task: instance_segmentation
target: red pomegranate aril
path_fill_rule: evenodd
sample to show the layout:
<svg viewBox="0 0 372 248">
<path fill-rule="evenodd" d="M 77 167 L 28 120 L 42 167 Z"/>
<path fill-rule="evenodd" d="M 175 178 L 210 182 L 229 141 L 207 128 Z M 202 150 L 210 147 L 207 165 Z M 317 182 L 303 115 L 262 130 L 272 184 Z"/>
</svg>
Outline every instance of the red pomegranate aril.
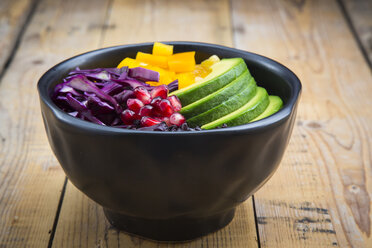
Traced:
<svg viewBox="0 0 372 248">
<path fill-rule="evenodd" d="M 157 97 L 153 98 L 150 104 L 154 107 L 158 107 L 159 104 L 162 99 L 161 97 Z"/>
<path fill-rule="evenodd" d="M 173 95 L 169 97 L 168 98 L 168 99 L 173 107 L 174 111 L 177 112 L 181 110 L 182 106 L 180 101 L 177 96 Z"/>
<path fill-rule="evenodd" d="M 142 107 L 139 111 L 138 115 L 142 117 L 145 116 L 152 116 L 152 112 L 154 107 L 150 105 L 146 105 Z"/>
<path fill-rule="evenodd" d="M 166 126 L 171 126 L 171 124 L 169 118 L 170 117 L 164 117 L 160 119 L 168 125 Z"/>
<path fill-rule="evenodd" d="M 172 114 L 169 118 L 169 120 L 170 124 L 180 126 L 184 123 L 185 123 L 185 117 L 179 113 L 176 113 Z"/>
<path fill-rule="evenodd" d="M 143 87 L 139 86 L 134 89 L 134 93 L 137 99 L 141 100 L 144 104 L 150 104 L 150 103 L 152 99 L 150 93 Z"/>
<path fill-rule="evenodd" d="M 138 113 L 138 112 L 144 105 L 144 104 L 141 100 L 133 98 L 131 98 L 127 100 L 127 104 L 128 108 L 136 113 Z"/>
<path fill-rule="evenodd" d="M 159 106 L 159 110 L 162 115 L 166 117 L 168 117 L 174 113 L 174 110 L 172 106 L 170 101 L 168 99 L 164 99 L 160 101 Z"/>
<path fill-rule="evenodd" d="M 161 123 L 161 121 L 147 116 L 145 116 L 141 118 L 141 126 L 146 127 L 152 126 L 157 124 Z"/>
<path fill-rule="evenodd" d="M 168 94 L 168 87 L 165 85 L 162 85 L 158 86 L 152 89 L 150 95 L 151 93 L 151 97 L 153 98 L 157 97 L 161 97 L 162 99 L 166 99 Z"/>
<path fill-rule="evenodd" d="M 120 116 L 122 121 L 123 121 L 123 123 L 127 125 L 131 125 L 136 118 L 136 113 L 134 111 L 127 109 L 123 111 Z"/>
</svg>

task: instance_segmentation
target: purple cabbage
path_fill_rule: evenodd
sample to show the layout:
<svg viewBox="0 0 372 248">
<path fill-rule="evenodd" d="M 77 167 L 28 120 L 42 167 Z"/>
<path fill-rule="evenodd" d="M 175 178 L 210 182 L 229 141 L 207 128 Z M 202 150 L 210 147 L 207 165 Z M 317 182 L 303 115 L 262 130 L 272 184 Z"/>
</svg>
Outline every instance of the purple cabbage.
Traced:
<svg viewBox="0 0 372 248">
<path fill-rule="evenodd" d="M 71 79 L 67 83 L 67 85 L 77 90 L 83 91 L 84 92 L 93 93 L 103 100 L 105 100 L 111 103 L 115 108 L 117 112 L 118 113 L 122 112 L 122 109 L 114 98 L 100 90 L 98 87 L 96 87 L 94 83 L 88 80 L 87 79 L 86 77 L 81 75 L 77 75 Z"/>
<path fill-rule="evenodd" d="M 84 104 L 80 102 L 76 99 L 69 93 L 66 95 L 67 101 L 71 107 L 81 115 L 92 122 L 97 124 L 104 125 L 106 125 L 102 122 L 92 114 L 91 110 L 88 109 Z"/>
<path fill-rule="evenodd" d="M 105 84 L 104 84 L 102 88 L 101 89 L 103 92 L 111 96 L 115 95 L 122 92 L 124 89 L 123 85 L 113 82 L 109 82 Z"/>
<path fill-rule="evenodd" d="M 138 79 L 142 81 L 154 81 L 158 82 L 160 77 L 160 76 L 159 72 L 155 71 L 140 67 L 137 67 L 129 69 L 129 76 L 133 78 Z"/>
<path fill-rule="evenodd" d="M 176 79 L 176 80 L 172 82 L 169 84 L 168 83 L 168 88 L 169 92 L 170 92 L 174 91 L 178 89 L 178 79 Z"/>
</svg>

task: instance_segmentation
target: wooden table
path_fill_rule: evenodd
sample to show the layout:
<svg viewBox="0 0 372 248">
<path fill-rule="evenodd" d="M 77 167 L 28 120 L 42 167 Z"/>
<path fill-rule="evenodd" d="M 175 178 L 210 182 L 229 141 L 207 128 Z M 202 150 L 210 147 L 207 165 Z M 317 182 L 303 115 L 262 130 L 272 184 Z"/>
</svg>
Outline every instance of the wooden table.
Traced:
<svg viewBox="0 0 372 248">
<path fill-rule="evenodd" d="M 372 1 L 333 0 L 317 1 L 293 0 L 254 0 L 250 1 L 238 0 L 139 1 L 133 0 L 0 0 L 0 247 L 235 247 L 372 247 L 371 225 L 372 169 L 372 90 L 371 64 L 372 54 Z M 236 217 L 226 228 L 194 241 L 180 244 L 155 243 L 125 234 L 110 227 L 100 207 L 76 189 L 68 180 L 49 148 L 40 114 L 36 84 L 42 73 L 55 64 L 73 55 L 102 47 L 155 40 L 185 40 L 209 42 L 235 47 L 267 56 L 284 64 L 296 73 L 303 83 L 303 92 L 292 137 L 279 169 L 267 184 L 238 208 Z"/>
</svg>

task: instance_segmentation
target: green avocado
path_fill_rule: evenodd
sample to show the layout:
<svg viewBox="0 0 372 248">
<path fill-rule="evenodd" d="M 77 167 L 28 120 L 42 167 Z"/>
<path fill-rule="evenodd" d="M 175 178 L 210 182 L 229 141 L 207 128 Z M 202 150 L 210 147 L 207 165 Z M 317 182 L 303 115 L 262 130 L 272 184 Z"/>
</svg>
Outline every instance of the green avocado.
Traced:
<svg viewBox="0 0 372 248">
<path fill-rule="evenodd" d="M 209 95 L 182 108 L 180 112 L 183 115 L 187 118 L 192 118 L 190 117 L 196 116 L 217 106 L 231 97 L 237 94 L 242 90 L 250 83 L 254 83 L 254 78 L 248 73 L 250 72 L 246 71 L 230 83 L 224 87 Z"/>
<path fill-rule="evenodd" d="M 235 126 L 245 124 L 252 120 L 261 114 L 266 109 L 269 104 L 269 97 L 267 91 L 261 87 L 257 87 L 256 93 L 252 99 L 248 101 L 245 105 L 234 111 L 214 121 L 208 123 L 200 127 L 203 129 L 212 129 L 227 123 L 227 126 Z"/>
<path fill-rule="evenodd" d="M 283 102 L 279 96 L 275 96 L 271 95 L 269 97 L 269 104 L 268 106 L 263 113 L 262 113 L 254 119 L 249 122 L 252 122 L 257 121 L 261 119 L 265 118 L 275 113 L 281 109 L 283 105 Z"/>
<path fill-rule="evenodd" d="M 248 84 L 237 94 L 231 97 L 217 106 L 211 109 L 191 118 L 187 120 L 188 125 L 192 127 L 199 126 L 209 123 L 222 117 L 238 109 L 244 105 L 253 98 L 256 93 L 257 88 L 255 80 L 252 77 Z"/>
<path fill-rule="evenodd" d="M 180 100 L 183 106 L 186 106 L 220 89 L 228 84 L 234 80 L 247 70 L 247 66 L 242 58 L 231 58 L 227 59 L 223 59 L 219 62 L 215 64 L 211 67 L 212 72 L 200 81 L 189 86 L 173 92 L 169 95 L 176 95 Z"/>
</svg>

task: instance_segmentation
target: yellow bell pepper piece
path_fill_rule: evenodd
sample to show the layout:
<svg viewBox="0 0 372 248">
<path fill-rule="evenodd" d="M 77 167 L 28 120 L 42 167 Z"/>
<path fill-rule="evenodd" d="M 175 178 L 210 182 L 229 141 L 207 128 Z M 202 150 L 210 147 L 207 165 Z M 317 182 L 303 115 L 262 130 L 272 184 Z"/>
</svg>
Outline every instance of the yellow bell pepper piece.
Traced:
<svg viewBox="0 0 372 248">
<path fill-rule="evenodd" d="M 147 64 L 136 60 L 128 57 L 124 59 L 118 64 L 117 68 L 121 68 L 125 66 L 128 66 L 130 68 L 138 67 L 147 65 Z"/>
<path fill-rule="evenodd" d="M 167 57 L 163 56 L 154 55 L 146 53 L 141 52 L 137 52 L 136 59 L 136 60 L 147 63 L 151 65 L 157 66 L 163 68 L 168 68 L 168 61 Z"/>
<path fill-rule="evenodd" d="M 192 52 L 185 52 L 173 54 L 174 55 L 170 56 L 168 60 L 171 61 L 178 60 L 176 61 L 185 60 L 194 60 L 195 62 L 195 51 L 190 51 Z"/>
<path fill-rule="evenodd" d="M 164 43 L 155 42 L 153 46 L 152 54 L 154 55 L 163 56 L 169 56 L 173 54 L 173 47 L 172 45 L 162 44 Z"/>
<path fill-rule="evenodd" d="M 146 84 L 153 86 L 158 86 L 159 84 L 159 82 L 153 81 L 146 81 Z"/>
<path fill-rule="evenodd" d="M 163 71 L 165 72 L 160 73 L 160 78 L 159 80 L 160 84 L 168 84 L 172 82 L 176 79 L 176 74 L 173 72 L 167 71 Z"/>
<path fill-rule="evenodd" d="M 181 89 L 186 87 L 190 85 L 195 83 L 195 77 L 193 73 L 192 72 L 189 72 L 185 73 L 180 73 L 176 75 L 178 80 L 178 88 Z"/>
<path fill-rule="evenodd" d="M 195 51 L 191 51 L 193 52 L 188 52 L 178 53 L 173 55 L 169 57 L 168 62 L 168 66 L 170 71 L 173 71 L 177 73 L 194 71 L 195 67 Z"/>
<path fill-rule="evenodd" d="M 169 70 L 172 71 L 177 72 L 175 73 L 188 72 L 193 71 L 195 68 L 195 60 L 176 60 L 172 61 L 168 61 Z"/>
</svg>

